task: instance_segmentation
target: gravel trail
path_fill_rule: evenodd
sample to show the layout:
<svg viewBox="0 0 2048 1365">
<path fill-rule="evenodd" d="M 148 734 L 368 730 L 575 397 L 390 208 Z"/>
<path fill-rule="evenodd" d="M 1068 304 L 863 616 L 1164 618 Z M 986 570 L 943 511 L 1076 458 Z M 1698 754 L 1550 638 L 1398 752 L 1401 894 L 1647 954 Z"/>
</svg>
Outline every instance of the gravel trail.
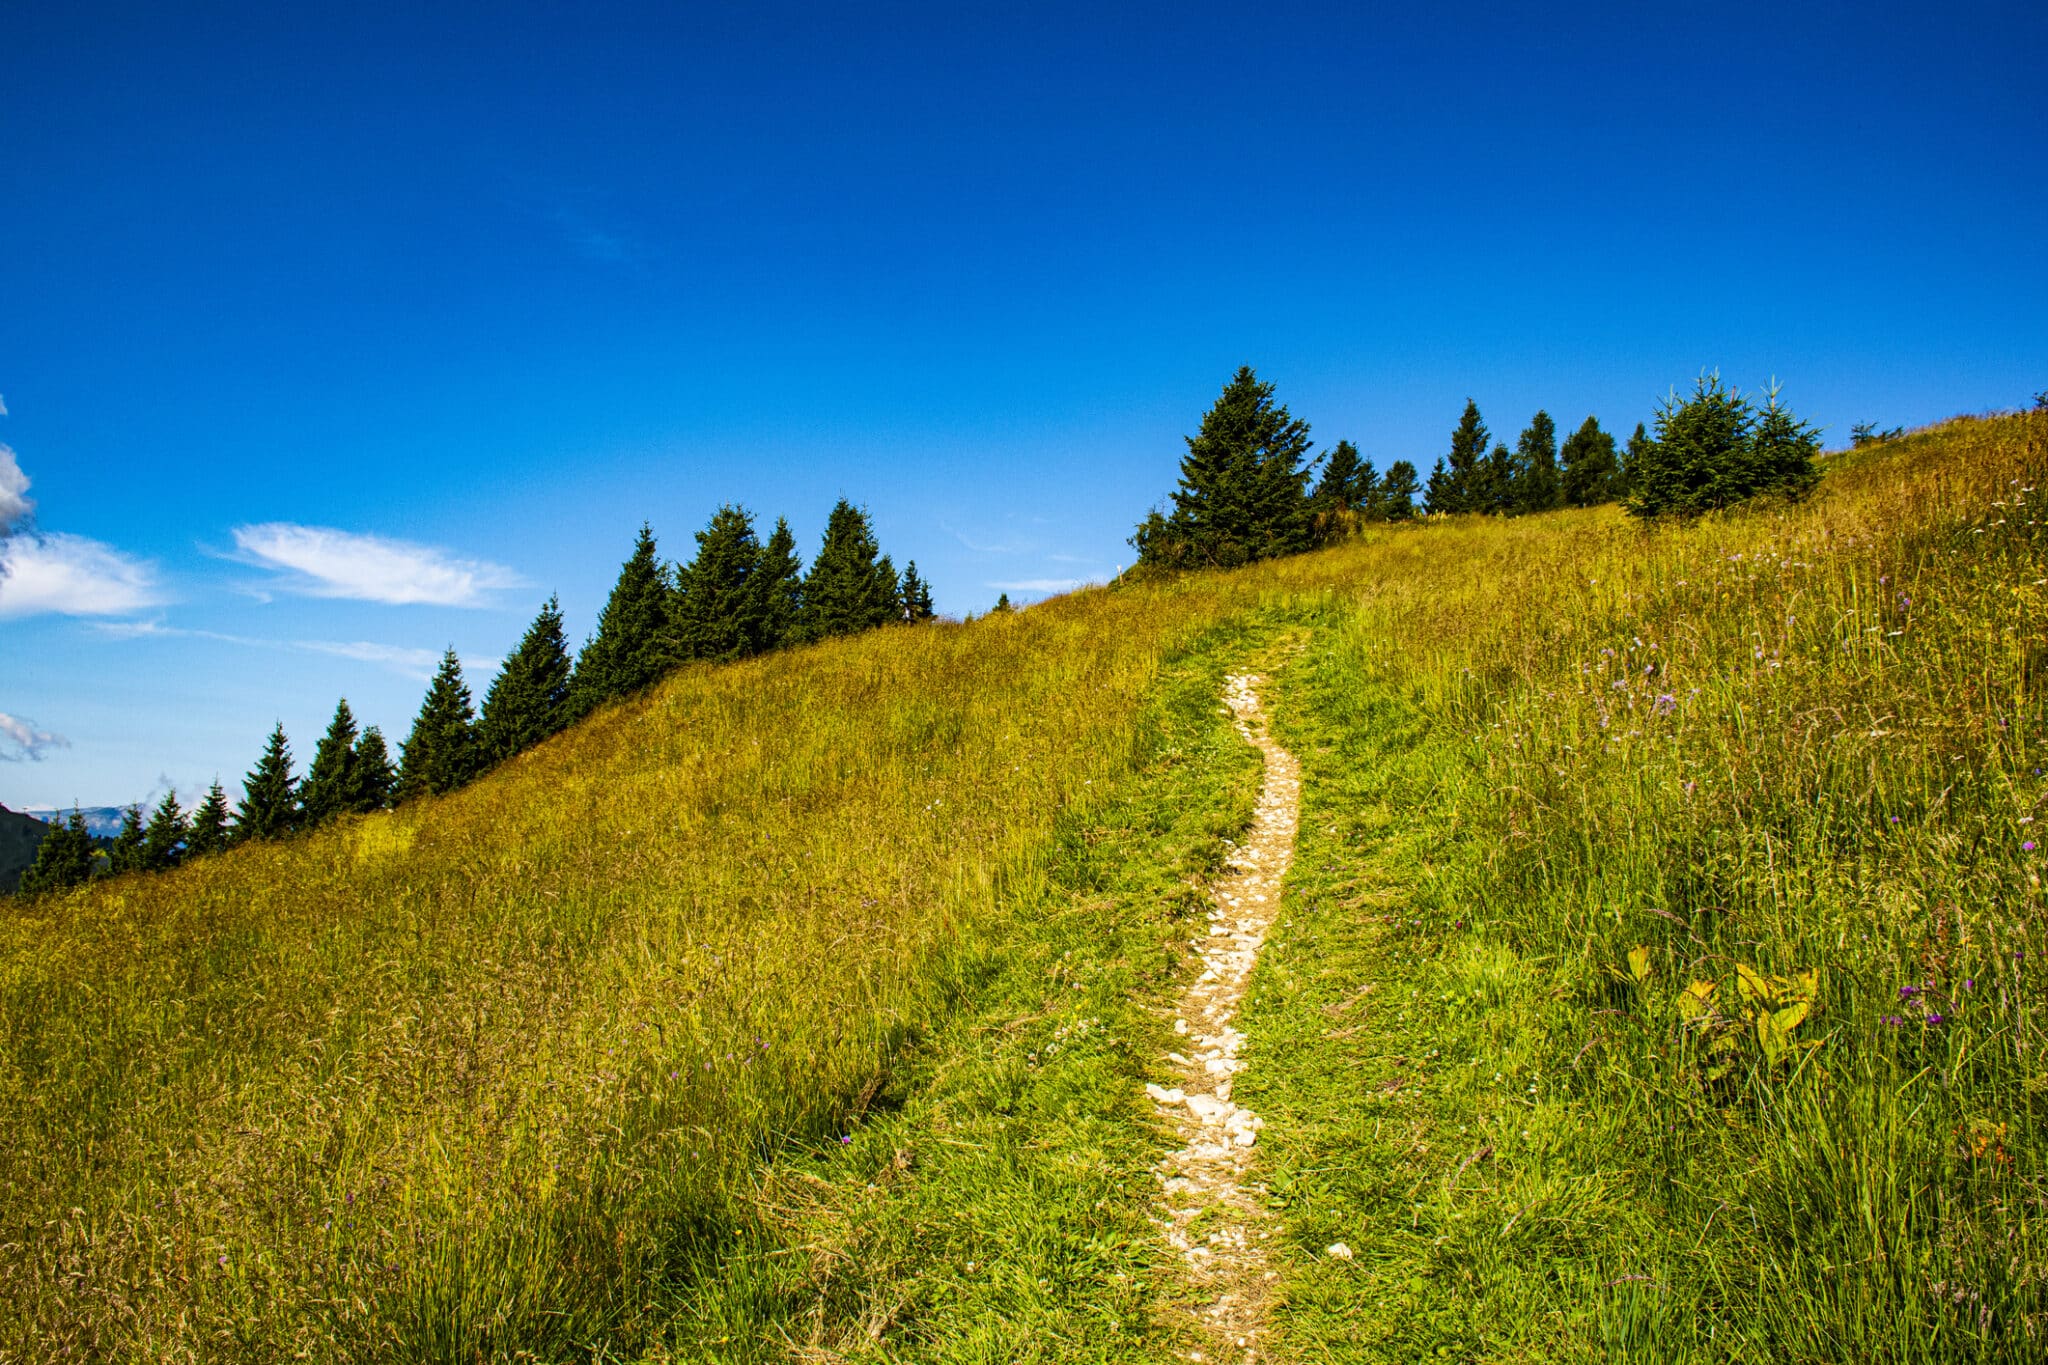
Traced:
<svg viewBox="0 0 2048 1365">
<path fill-rule="evenodd" d="M 1299 766 L 1268 734 L 1257 691 L 1261 677 L 1232 675 L 1223 695 L 1241 734 L 1264 754 L 1265 776 L 1253 827 L 1212 889 L 1206 934 L 1192 942 L 1204 969 L 1179 1002 L 1175 1027 L 1180 1046 L 1165 1059 L 1176 1080 L 1169 1086 L 1149 1084 L 1146 1091 L 1175 1128 L 1181 1143 L 1158 1168 L 1164 1192 L 1161 1232 L 1187 1263 L 1197 1300 L 1187 1311 L 1205 1344 L 1188 1355 L 1194 1361 L 1251 1363 L 1264 1359 L 1261 1337 L 1274 1274 L 1267 1269 L 1266 1247 L 1276 1229 L 1247 1173 L 1263 1120 L 1230 1098 L 1244 1036 L 1232 1026 L 1257 955 L 1279 908 L 1282 881 L 1293 856 L 1298 817 Z"/>
</svg>

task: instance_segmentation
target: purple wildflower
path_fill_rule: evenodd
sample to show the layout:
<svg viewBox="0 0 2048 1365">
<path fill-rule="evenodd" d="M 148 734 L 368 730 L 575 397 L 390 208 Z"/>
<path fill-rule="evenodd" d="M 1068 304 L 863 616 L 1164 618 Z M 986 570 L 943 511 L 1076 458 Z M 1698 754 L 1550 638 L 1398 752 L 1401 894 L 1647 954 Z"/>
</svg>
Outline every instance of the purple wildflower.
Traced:
<svg viewBox="0 0 2048 1365">
<path fill-rule="evenodd" d="M 1903 985 L 1897 989 L 1899 994 L 1902 999 L 1909 999 L 1920 992 L 1921 988 L 1909 985 Z"/>
<path fill-rule="evenodd" d="M 2035 851 L 2036 847 L 2035 841 L 2029 840 L 2022 843 L 2022 851 L 2029 852 Z"/>
<path fill-rule="evenodd" d="M 1938 1012 L 1936 1013 L 1930 1013 L 1926 1018 L 1926 1022 L 1930 1025 L 1939 1025 L 1944 1022 L 1945 1016 Z"/>
<path fill-rule="evenodd" d="M 1974 978 L 1966 978 L 1962 984 L 1964 990 L 1974 991 Z"/>
<path fill-rule="evenodd" d="M 1677 705 L 1675 697 L 1669 692 L 1658 696 L 1653 706 L 1654 713 L 1659 715 L 1668 714 L 1675 711 Z"/>
</svg>

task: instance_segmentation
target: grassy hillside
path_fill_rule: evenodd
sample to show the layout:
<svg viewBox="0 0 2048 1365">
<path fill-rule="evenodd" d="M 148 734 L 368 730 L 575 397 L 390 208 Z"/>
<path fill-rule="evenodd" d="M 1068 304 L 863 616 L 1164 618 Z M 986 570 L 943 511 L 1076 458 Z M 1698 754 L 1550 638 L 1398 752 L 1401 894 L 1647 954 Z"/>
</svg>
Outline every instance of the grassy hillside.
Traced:
<svg viewBox="0 0 2048 1365">
<path fill-rule="evenodd" d="M 1174 927 L 1247 811 L 1255 764 L 1213 711 L 1221 671 L 1267 650 L 1283 736 L 1304 762 L 1303 840 L 1286 910 L 1245 1020 L 1254 1042 L 1238 1094 L 1267 1117 L 1266 1167 L 1291 1238 L 1280 1333 L 1300 1359 L 2031 1357 L 2048 1322 L 2042 1239 L 2041 876 L 2041 675 L 2048 666 L 2048 539 L 2036 523 L 2048 436 L 2039 417 L 1958 423 L 1835 464 L 1810 503 L 1649 530 L 1605 511 L 1399 529 L 1242 573 L 1089 593 L 966 627 L 903 628 L 724 668 L 687 670 L 456 795 L 182 869 L 0 910 L 0 1360 L 151 1359 L 1148 1359 L 1171 1347 L 1154 1307 L 1177 1290 L 1145 1234 L 1161 1137 L 1132 1106 L 1163 1040 L 1150 1009 L 1181 973 Z"/>
<path fill-rule="evenodd" d="M 2048 1230 L 2042 1212 L 2048 1083 L 2042 828 L 2048 809 L 2042 740 L 2048 660 L 2048 423 L 2037 417 L 1958 423 L 1836 462 L 1812 503 L 1647 533 L 1608 514 L 1468 525 L 1388 543 L 1375 581 L 1349 586 L 1289 680 L 1283 730 L 1303 756 L 1305 803 L 1290 917 L 1247 1018 L 1257 1052 L 1238 1092 L 1269 1119 L 1267 1160 L 1296 1237 L 1286 1344 L 1302 1359 L 1481 1359 L 2030 1360 L 2048 1349 Z M 1360 1252 L 1350 1263 L 1321 1256 L 1340 1237 Z"/>
</svg>

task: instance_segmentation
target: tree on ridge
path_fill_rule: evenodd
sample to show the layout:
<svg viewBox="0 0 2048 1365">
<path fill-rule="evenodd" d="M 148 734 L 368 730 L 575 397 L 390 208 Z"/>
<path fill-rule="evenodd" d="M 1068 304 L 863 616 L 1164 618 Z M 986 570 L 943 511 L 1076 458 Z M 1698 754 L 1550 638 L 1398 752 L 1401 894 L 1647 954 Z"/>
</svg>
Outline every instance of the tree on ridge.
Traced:
<svg viewBox="0 0 2048 1365">
<path fill-rule="evenodd" d="M 500 763 L 560 731 L 568 723 L 572 665 L 568 653 L 558 599 L 551 594 L 529 626 L 516 650 L 505 662 L 486 693 L 475 732 L 481 763 Z"/>
<path fill-rule="evenodd" d="M 276 724 L 257 763 L 244 780 L 244 795 L 236 810 L 234 836 L 237 842 L 281 837 L 293 831 L 298 817 L 298 791 L 292 772 L 292 758 L 287 739 L 281 723 Z"/>
<path fill-rule="evenodd" d="M 401 800 L 453 791 L 468 782 L 478 771 L 472 700 L 453 646 L 446 650 L 406 740 L 402 744 L 396 796 Z"/>
</svg>

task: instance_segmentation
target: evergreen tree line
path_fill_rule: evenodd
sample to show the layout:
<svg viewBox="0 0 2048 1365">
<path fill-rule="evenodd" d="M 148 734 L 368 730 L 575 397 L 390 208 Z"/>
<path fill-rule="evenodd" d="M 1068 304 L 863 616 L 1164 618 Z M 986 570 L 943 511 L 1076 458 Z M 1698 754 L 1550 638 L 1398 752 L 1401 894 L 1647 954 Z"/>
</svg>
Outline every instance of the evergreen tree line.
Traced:
<svg viewBox="0 0 2048 1365">
<path fill-rule="evenodd" d="M 1817 482 L 1818 432 L 1787 410 L 1774 383 L 1755 402 L 1723 386 L 1718 375 L 1702 375 L 1691 394 L 1681 399 L 1675 389 L 1655 414 L 1655 433 L 1639 422 L 1623 449 L 1592 415 L 1559 445 L 1556 423 L 1539 409 L 1513 446 L 1493 440 L 1474 401 L 1468 399 L 1449 446 L 1419 490 L 1414 465 L 1398 460 L 1382 476 L 1348 439 L 1311 461 L 1309 424 L 1294 418 L 1250 367 L 1240 367 L 1187 443 L 1170 509 L 1154 509 L 1130 537 L 1142 565 L 1170 568 L 1232 566 L 1311 549 L 1363 521 L 1404 521 L 1414 516 L 1418 491 L 1429 514 L 1519 515 L 1621 502 L 1635 516 L 1694 515 L 1766 494 L 1800 497 Z"/>
<path fill-rule="evenodd" d="M 1589 507 L 1619 500 L 1626 495 L 1630 470 L 1648 435 L 1640 423 L 1621 457 L 1617 455 L 1616 439 L 1590 415 L 1559 449 L 1556 424 L 1547 412 L 1539 409 L 1511 449 L 1505 442 L 1493 442 L 1475 402 L 1469 399 L 1452 435 L 1450 453 L 1436 461 L 1424 490 L 1425 506 L 1431 514 L 1475 513 L 1508 516 L 1543 512 L 1562 507 Z"/>
<path fill-rule="evenodd" d="M 275 725 L 232 813 L 218 781 L 189 817 L 168 793 L 145 822 L 140 805 L 131 807 L 106 856 L 106 872 L 159 871 L 245 840 L 279 838 L 349 813 L 368 813 L 415 796 L 450 791 L 550 736 L 606 702 L 639 691 L 685 661 L 725 661 L 898 622 L 933 620 L 931 590 L 911 560 L 900 574 L 878 544 L 866 513 L 842 499 L 832 510 L 820 550 L 806 572 L 785 519 L 761 542 L 746 510 L 723 505 L 696 536 L 697 554 L 688 564 L 662 564 L 651 527 L 644 525 L 591 635 L 572 663 L 557 599 L 550 596 L 491 685 L 478 712 L 454 649 L 446 650 L 395 764 L 377 726 L 359 730 L 346 698 L 341 700 L 302 780 L 295 777 L 289 741 L 281 724 Z M 46 835 L 20 885 L 23 893 L 55 890 L 85 881 L 98 870 L 95 843 L 76 812 Z"/>
<path fill-rule="evenodd" d="M 1235 373 L 1187 443 L 1170 511 L 1155 508 L 1130 537 L 1142 565 L 1166 568 L 1229 567 L 1315 548 L 1358 519 L 1402 520 L 1413 515 L 1414 467 L 1397 461 L 1383 478 L 1350 441 L 1342 441 L 1328 454 L 1310 459 L 1310 427 L 1274 399 L 1274 388 L 1246 365 Z M 1320 470 L 1322 476 L 1311 492 L 1310 480 Z"/>
</svg>

